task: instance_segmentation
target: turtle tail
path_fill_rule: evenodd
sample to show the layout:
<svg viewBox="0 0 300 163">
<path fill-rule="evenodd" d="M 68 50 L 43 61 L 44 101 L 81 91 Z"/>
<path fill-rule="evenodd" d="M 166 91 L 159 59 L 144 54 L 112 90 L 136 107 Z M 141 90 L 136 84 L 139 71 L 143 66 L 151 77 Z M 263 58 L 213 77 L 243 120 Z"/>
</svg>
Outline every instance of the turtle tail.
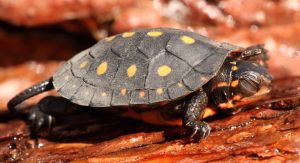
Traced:
<svg viewBox="0 0 300 163">
<path fill-rule="evenodd" d="M 50 90 L 54 88 L 53 83 L 53 79 L 52 77 L 39 83 L 23 91 L 14 97 L 9 101 L 7 105 L 8 109 L 12 112 L 16 112 L 16 106 L 24 101 L 29 98 L 46 91 Z"/>
</svg>

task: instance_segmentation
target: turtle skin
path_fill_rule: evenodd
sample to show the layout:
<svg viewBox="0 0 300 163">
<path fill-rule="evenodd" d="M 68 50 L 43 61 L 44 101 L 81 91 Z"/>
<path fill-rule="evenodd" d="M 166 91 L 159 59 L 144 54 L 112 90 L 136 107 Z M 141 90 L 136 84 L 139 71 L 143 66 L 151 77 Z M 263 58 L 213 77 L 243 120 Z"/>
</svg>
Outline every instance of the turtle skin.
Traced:
<svg viewBox="0 0 300 163">
<path fill-rule="evenodd" d="M 187 95 L 198 90 L 212 78 L 216 75 L 227 56 L 231 51 L 239 49 L 239 47 L 225 43 L 218 43 L 196 33 L 167 28 L 153 28 L 151 29 L 141 29 L 109 37 L 100 41 L 92 47 L 78 54 L 60 66 L 53 76 L 53 84 L 58 93 L 63 97 L 78 105 L 96 107 L 125 106 L 130 105 L 151 104 L 174 100 Z"/>
</svg>

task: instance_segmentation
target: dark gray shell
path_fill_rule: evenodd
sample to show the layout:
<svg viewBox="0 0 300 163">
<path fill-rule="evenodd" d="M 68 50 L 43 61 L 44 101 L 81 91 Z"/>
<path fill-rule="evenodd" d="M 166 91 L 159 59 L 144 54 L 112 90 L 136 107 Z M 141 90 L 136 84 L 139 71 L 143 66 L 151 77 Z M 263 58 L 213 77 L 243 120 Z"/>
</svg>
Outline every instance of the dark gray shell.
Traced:
<svg viewBox="0 0 300 163">
<path fill-rule="evenodd" d="M 117 35 L 102 40 L 92 47 L 86 50 L 81 52 L 62 65 L 53 76 L 53 83 L 55 88 L 58 92 L 62 96 L 79 105 L 96 107 L 123 106 L 134 104 L 149 104 L 176 99 L 184 96 L 199 89 L 216 75 L 228 54 L 233 50 L 240 48 L 229 44 L 215 42 L 205 37 L 195 33 L 166 28 L 157 28 L 155 29 L 144 29 Z"/>
</svg>

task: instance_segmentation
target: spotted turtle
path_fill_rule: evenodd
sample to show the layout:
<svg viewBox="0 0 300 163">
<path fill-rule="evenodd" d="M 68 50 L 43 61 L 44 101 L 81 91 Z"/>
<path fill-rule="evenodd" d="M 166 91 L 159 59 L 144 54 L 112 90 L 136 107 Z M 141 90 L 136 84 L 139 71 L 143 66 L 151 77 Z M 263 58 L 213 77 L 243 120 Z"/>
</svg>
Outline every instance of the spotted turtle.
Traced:
<svg viewBox="0 0 300 163">
<path fill-rule="evenodd" d="M 174 125 L 173 119 L 180 118 L 182 124 L 189 132 L 192 137 L 206 138 L 209 134 L 211 129 L 203 119 L 206 115 L 207 106 L 214 111 L 234 110 L 236 102 L 245 99 L 266 93 L 270 90 L 271 77 L 261 63 L 266 51 L 260 44 L 246 48 L 240 47 L 226 43 L 220 43 L 195 33 L 176 29 L 164 28 L 149 28 L 136 30 L 105 38 L 90 48 L 83 51 L 61 65 L 51 78 L 29 88 L 19 94 L 9 101 L 8 108 L 13 112 L 17 110 L 16 105 L 33 96 L 48 90 L 55 89 L 62 97 L 56 97 L 50 96 L 42 99 L 31 113 L 29 117 L 33 131 L 37 131 L 42 126 L 46 124 L 52 124 L 56 113 L 66 113 L 73 109 L 71 106 L 82 106 L 108 110 L 113 109 L 122 110 L 121 115 L 140 119 L 150 123 Z"/>
</svg>

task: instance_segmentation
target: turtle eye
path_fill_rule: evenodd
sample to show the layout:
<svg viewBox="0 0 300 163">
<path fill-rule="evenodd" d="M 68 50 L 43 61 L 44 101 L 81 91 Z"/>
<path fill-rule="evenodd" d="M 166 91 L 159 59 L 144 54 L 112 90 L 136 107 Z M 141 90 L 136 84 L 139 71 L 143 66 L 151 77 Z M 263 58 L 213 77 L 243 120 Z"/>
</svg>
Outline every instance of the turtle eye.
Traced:
<svg viewBox="0 0 300 163">
<path fill-rule="evenodd" d="M 248 72 L 244 72 L 241 76 L 239 80 L 239 89 L 240 93 L 242 93 L 245 97 L 250 96 L 258 92 L 259 88 L 259 83 L 260 85 L 259 78 L 259 74 L 258 74 L 254 72 L 250 71 Z"/>
</svg>

